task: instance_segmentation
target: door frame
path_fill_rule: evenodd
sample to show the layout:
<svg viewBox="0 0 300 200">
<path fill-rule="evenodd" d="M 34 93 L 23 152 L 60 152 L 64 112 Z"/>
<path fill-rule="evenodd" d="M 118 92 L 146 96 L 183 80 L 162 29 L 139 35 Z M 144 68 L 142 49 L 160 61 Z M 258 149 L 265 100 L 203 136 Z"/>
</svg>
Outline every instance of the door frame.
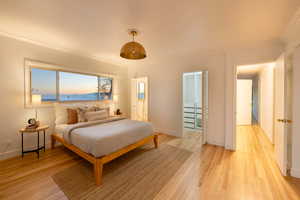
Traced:
<svg viewBox="0 0 300 200">
<path fill-rule="evenodd" d="M 203 138 L 202 142 L 204 145 L 207 141 L 207 136 L 209 129 L 208 125 L 209 105 L 209 90 L 208 86 L 209 80 L 209 70 L 205 69 L 198 69 L 200 70 L 186 71 L 181 73 L 181 110 L 181 118 L 182 134 L 181 134 L 183 137 L 184 129 L 183 113 L 184 111 L 184 96 L 183 98 L 184 94 L 184 80 L 183 78 L 185 73 L 191 73 L 202 72 L 203 75 L 203 72 L 206 72 L 206 79 L 204 79 L 202 77 L 202 83 L 206 88 L 207 86 L 207 100 L 203 99 L 205 98 L 204 94 L 202 97 L 202 102 L 207 101 L 208 108 L 207 109 L 207 117 L 204 122 L 205 129 L 203 132 Z M 206 84 L 205 82 L 204 84 L 205 80 L 207 80 Z M 203 113 L 203 108 L 202 111 Z"/>
<path fill-rule="evenodd" d="M 146 88 L 147 92 L 146 96 L 147 102 L 147 121 L 150 121 L 149 115 L 150 107 L 150 90 L 149 77 L 147 76 L 141 76 L 137 77 L 134 77 L 130 79 L 130 118 L 132 114 L 132 82 L 135 78 L 136 79 L 146 78 L 147 82 Z"/>
<path fill-rule="evenodd" d="M 271 63 L 275 61 L 273 60 L 266 60 L 265 62 L 263 61 L 259 62 L 251 61 L 243 63 L 239 62 L 232 62 L 232 70 L 227 70 L 226 75 L 227 80 L 225 84 L 226 88 L 226 92 L 227 96 L 225 98 L 226 103 L 225 106 L 225 149 L 236 151 L 236 129 L 237 131 L 236 124 L 237 120 L 236 119 L 236 112 L 237 100 L 236 102 L 237 94 L 237 69 L 239 66 L 252 65 Z"/>
</svg>

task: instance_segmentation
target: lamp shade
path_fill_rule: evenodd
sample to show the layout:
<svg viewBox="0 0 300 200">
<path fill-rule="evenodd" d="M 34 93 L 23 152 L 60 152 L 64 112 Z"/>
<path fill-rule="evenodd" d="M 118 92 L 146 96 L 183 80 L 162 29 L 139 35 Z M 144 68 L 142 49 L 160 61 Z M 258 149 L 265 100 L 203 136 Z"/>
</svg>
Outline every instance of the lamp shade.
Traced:
<svg viewBox="0 0 300 200">
<path fill-rule="evenodd" d="M 42 96 L 37 94 L 33 94 L 35 95 L 32 95 L 32 103 L 31 101 L 32 105 L 36 105 L 34 106 L 39 105 L 41 104 Z"/>
<path fill-rule="evenodd" d="M 129 42 L 124 45 L 123 46 L 121 49 L 120 56 L 127 59 L 144 59 L 146 57 L 146 53 L 144 48 L 140 43 L 133 41 L 131 42 Z"/>
<path fill-rule="evenodd" d="M 119 95 L 115 95 L 117 94 L 113 95 L 113 100 L 114 102 L 118 102 L 119 100 Z"/>
<path fill-rule="evenodd" d="M 123 45 L 120 52 L 120 56 L 123 58 L 128 59 L 134 59 L 132 60 L 142 59 L 146 58 L 146 52 L 143 46 L 139 43 L 134 40 L 134 37 L 137 35 L 138 35 L 138 31 L 135 29 L 130 29 L 129 32 L 130 36 L 131 34 L 133 38 L 133 41 L 127 43 Z"/>
</svg>

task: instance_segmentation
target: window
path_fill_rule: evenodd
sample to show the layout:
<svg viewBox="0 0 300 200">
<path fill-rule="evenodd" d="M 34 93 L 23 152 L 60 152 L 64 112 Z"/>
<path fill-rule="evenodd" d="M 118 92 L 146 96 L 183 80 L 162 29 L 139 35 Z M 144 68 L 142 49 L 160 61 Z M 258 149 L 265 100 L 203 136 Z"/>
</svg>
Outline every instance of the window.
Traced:
<svg viewBox="0 0 300 200">
<path fill-rule="evenodd" d="M 60 88 L 59 97 L 60 101 L 81 101 L 98 100 L 98 77 L 96 76 L 85 75 L 74 73 L 64 72 L 60 72 L 59 75 L 59 84 Z"/>
<path fill-rule="evenodd" d="M 43 102 L 64 101 L 87 101 L 108 100 L 112 100 L 112 85 L 113 79 L 109 77 L 105 77 L 96 75 L 89 75 L 78 73 L 68 72 L 57 70 L 50 70 L 31 67 L 31 94 L 41 94 Z"/>
<path fill-rule="evenodd" d="M 31 90 L 32 94 L 40 94 L 42 97 L 42 101 L 56 101 L 57 99 L 56 76 L 56 71 L 46 70 L 36 68 L 32 68 L 31 73 Z"/>
</svg>

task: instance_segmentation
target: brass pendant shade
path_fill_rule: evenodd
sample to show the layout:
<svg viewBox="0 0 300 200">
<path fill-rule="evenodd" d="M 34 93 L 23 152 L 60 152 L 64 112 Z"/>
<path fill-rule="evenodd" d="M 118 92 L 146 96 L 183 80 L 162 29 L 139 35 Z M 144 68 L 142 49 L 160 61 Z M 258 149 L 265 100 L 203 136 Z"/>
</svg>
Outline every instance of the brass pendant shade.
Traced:
<svg viewBox="0 0 300 200">
<path fill-rule="evenodd" d="M 134 41 L 134 36 L 138 35 L 136 30 L 132 30 L 128 33 L 131 34 L 133 37 L 133 41 L 131 42 L 126 43 L 121 49 L 120 54 L 120 56 L 126 59 L 135 59 L 133 60 L 140 59 L 144 59 L 146 56 L 146 52 L 143 46 L 139 43 Z"/>
</svg>

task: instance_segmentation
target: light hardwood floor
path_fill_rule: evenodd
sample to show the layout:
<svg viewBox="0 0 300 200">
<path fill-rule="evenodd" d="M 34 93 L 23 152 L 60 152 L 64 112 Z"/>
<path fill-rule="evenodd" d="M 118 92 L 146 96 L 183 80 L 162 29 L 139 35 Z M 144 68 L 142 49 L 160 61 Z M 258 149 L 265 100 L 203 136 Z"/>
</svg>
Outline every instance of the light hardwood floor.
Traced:
<svg viewBox="0 0 300 200">
<path fill-rule="evenodd" d="M 203 199 L 218 199 L 239 200 L 243 199 L 270 200 L 276 199 L 281 200 L 295 200 L 300 199 L 300 179 L 289 177 L 282 177 L 273 157 L 273 146 L 258 126 L 239 126 L 237 132 L 237 151 L 235 152 L 226 151 L 224 148 L 207 145 L 203 147 L 203 151 L 201 155 L 201 167 L 202 171 L 200 180 L 201 188 L 200 192 Z"/>
<path fill-rule="evenodd" d="M 52 176 L 59 172 L 69 168 L 74 165 L 78 164 L 84 160 L 62 146 L 56 148 L 53 150 L 46 150 L 46 153 L 41 153 L 39 161 L 34 154 L 25 154 L 24 159 L 18 157 L 3 161 L 0 161 L 0 199 L 20 199 L 24 200 L 29 199 L 48 199 L 55 200 L 68 199 L 65 195 L 52 179 Z M 178 138 L 164 135 L 160 135 L 159 139 L 161 144 L 164 143 L 191 151 L 195 151 L 199 149 L 199 141 L 200 137 L 195 135 L 194 139 L 192 139 L 193 136 L 189 134 L 183 138 L 179 139 Z M 191 156 L 182 166 L 175 175 L 156 197 L 158 199 L 166 199 L 164 192 L 167 192 L 167 196 L 172 197 L 175 193 L 173 191 L 177 186 L 180 181 L 180 173 L 184 173 L 190 169 L 192 165 L 188 164 L 192 162 L 194 166 L 199 166 L 199 160 L 197 156 L 198 161 L 194 162 L 190 159 L 196 156 Z M 176 180 L 176 184 L 172 183 Z M 195 184 L 196 188 L 197 184 Z"/>
<path fill-rule="evenodd" d="M 246 200 L 250 199 L 259 200 L 279 200 L 300 199 L 300 180 L 295 178 L 287 177 L 282 177 L 278 168 L 272 156 L 273 152 L 273 147 L 261 131 L 258 126 L 238 126 L 237 143 L 237 152 L 228 151 L 223 148 L 212 145 L 204 145 L 201 150 L 199 143 L 201 138 L 197 134 L 193 140 L 192 134 L 188 135 L 181 139 L 164 135 L 160 137 L 161 143 L 165 143 L 192 151 L 192 155 L 154 198 L 156 200 L 192 200 L 196 199 L 213 200 Z M 23 160 L 19 157 L 0 162 L 0 199 L 54 199 L 67 199 L 64 194 L 51 178 L 52 175 L 83 161 L 78 156 L 67 150 L 62 147 L 52 150 L 48 150 L 42 155 L 40 160 L 36 159 L 35 155 L 26 155 Z"/>
</svg>

